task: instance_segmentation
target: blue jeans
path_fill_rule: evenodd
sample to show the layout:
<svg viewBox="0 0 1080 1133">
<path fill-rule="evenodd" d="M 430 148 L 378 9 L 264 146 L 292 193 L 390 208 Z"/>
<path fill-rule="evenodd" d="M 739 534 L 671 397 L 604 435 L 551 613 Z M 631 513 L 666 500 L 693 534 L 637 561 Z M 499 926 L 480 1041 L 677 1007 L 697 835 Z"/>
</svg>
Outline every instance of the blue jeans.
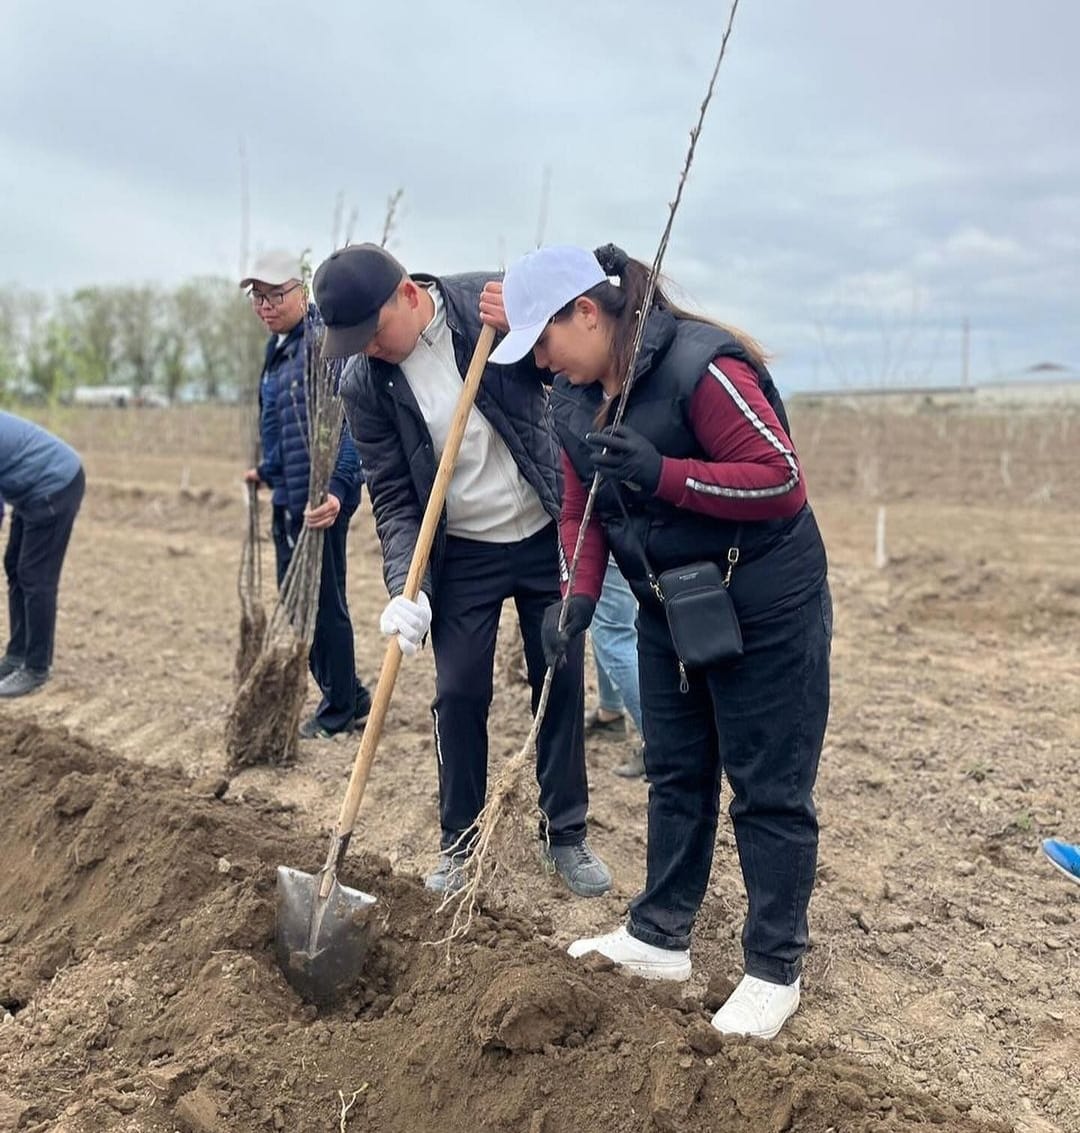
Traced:
<svg viewBox="0 0 1080 1133">
<path fill-rule="evenodd" d="M 613 559 L 609 558 L 601 594 L 590 629 L 599 687 L 599 707 L 610 712 L 628 711 L 639 734 L 643 735 L 637 652 L 637 601 Z"/>
<path fill-rule="evenodd" d="M 680 693 L 680 675 L 664 613 L 657 603 L 643 602 L 639 618 L 639 641 L 645 720 L 645 768 L 650 785 L 646 885 L 630 907 L 629 933 L 649 944 L 685 950 L 709 880 L 718 821 L 721 774 L 727 775 L 734 795 L 730 810 L 749 907 L 742 937 L 746 973 L 774 983 L 790 984 L 798 977 L 808 941 L 807 911 L 816 871 L 818 825 L 812 794 L 828 716 L 832 605 L 827 584 L 807 602 L 766 622 L 743 626 L 744 654 L 738 659 L 689 674 L 689 690 Z"/>
</svg>

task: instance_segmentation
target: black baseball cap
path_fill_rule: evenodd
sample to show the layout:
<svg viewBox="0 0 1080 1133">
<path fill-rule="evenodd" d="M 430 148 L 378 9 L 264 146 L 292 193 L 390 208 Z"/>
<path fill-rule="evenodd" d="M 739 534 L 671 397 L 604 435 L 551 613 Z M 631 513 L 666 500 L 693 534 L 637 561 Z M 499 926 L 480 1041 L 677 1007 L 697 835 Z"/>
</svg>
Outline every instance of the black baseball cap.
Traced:
<svg viewBox="0 0 1080 1133">
<path fill-rule="evenodd" d="M 384 249 L 375 244 L 364 243 L 345 247 L 334 252 L 316 269 L 313 280 L 313 297 L 326 328 L 323 352 L 327 357 L 342 358 L 361 353 L 375 333 L 381 308 L 390 298 L 407 273 L 402 265 Z"/>
</svg>

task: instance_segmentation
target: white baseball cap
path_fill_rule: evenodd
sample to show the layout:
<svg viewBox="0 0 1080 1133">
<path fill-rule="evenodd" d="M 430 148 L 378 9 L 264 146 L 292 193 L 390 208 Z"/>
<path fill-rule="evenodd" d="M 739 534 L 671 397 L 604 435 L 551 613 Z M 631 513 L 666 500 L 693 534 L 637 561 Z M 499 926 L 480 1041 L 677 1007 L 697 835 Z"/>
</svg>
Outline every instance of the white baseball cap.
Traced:
<svg viewBox="0 0 1080 1133">
<path fill-rule="evenodd" d="M 256 260 L 248 275 L 240 283 L 240 288 L 246 288 L 256 282 L 272 286 L 277 286 L 302 277 L 301 256 L 280 249 L 274 249 L 261 254 Z"/>
<path fill-rule="evenodd" d="M 579 246 L 556 245 L 541 248 L 527 254 L 508 268 L 503 281 L 503 300 L 510 331 L 491 354 L 490 359 L 495 364 L 511 364 L 523 358 L 534 346 L 552 317 L 568 303 L 608 278 L 592 252 Z"/>
</svg>

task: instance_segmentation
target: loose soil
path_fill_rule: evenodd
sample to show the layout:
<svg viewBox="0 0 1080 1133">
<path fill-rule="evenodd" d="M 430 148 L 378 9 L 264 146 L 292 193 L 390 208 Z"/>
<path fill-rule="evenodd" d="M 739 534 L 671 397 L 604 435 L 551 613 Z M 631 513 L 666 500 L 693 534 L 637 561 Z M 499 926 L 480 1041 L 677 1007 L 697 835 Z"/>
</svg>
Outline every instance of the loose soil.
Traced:
<svg viewBox="0 0 1080 1133">
<path fill-rule="evenodd" d="M 694 945 L 695 976 L 684 988 L 653 987 L 563 954 L 571 937 L 615 926 L 643 876 L 645 786 L 612 775 L 627 746 L 600 742 L 590 752 L 593 842 L 617 875 L 614 893 L 596 901 L 573 900 L 525 854 L 505 876 L 466 943 L 435 948 L 447 922 L 417 879 L 436 855 L 435 770 L 430 731 L 431 658 L 404 667 L 343 879 L 379 896 L 379 932 L 364 979 L 337 1010 L 321 1015 L 298 1000 L 272 962 L 274 866 L 318 867 L 354 754 L 352 740 L 305 742 L 295 766 L 246 768 L 227 779 L 224 737 L 238 625 L 235 577 L 245 518 L 236 462 L 242 430 L 231 414 L 90 413 L 64 420 L 62 432 L 85 453 L 90 485 L 64 573 L 55 677 L 41 694 L 3 707 L 0 726 L 0 1004 L 0 1130 L 415 1130 L 419 1129 L 837 1131 L 922 1129 L 1072 1132 L 1080 1128 L 1080 889 L 1054 874 L 1037 853 L 1041 836 L 1080 836 L 1075 770 L 1080 734 L 1079 462 L 1059 456 L 1078 425 L 1075 415 L 988 417 L 825 406 L 804 410 L 794 421 L 830 553 L 836 612 L 833 713 L 818 788 L 823 837 L 802 1008 L 773 1045 L 719 1039 L 707 1019 L 738 975 L 744 898 L 729 824 L 724 823 Z M 372 680 L 383 647 L 375 629 L 384 597 L 372 524 L 365 505 L 350 534 L 350 592 L 361 672 Z M 501 641 L 491 732 L 493 763 L 520 748 L 530 720 L 509 617 Z M 874 566 L 874 522 L 885 503 L 890 564 Z"/>
</svg>

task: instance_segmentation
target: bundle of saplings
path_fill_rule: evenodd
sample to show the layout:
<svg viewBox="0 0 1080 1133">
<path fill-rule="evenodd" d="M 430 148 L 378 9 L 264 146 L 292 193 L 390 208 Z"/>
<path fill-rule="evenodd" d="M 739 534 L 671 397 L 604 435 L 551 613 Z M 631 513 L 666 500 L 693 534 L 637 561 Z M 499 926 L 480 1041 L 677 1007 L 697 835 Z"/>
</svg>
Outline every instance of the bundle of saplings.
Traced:
<svg viewBox="0 0 1080 1133">
<path fill-rule="evenodd" d="M 303 526 L 275 606 L 261 635 L 257 635 L 257 613 L 250 613 L 252 639 L 260 636 L 239 686 L 226 726 L 226 748 L 230 767 L 291 762 L 297 753 L 299 723 L 306 692 L 307 659 L 314 634 L 317 613 L 325 530 Z M 309 314 L 305 328 L 305 362 L 304 385 L 307 448 L 310 462 L 309 507 L 314 508 L 325 502 L 331 475 L 335 467 L 344 426 L 344 413 L 339 391 L 341 361 L 322 356 L 323 326 Z"/>
</svg>

